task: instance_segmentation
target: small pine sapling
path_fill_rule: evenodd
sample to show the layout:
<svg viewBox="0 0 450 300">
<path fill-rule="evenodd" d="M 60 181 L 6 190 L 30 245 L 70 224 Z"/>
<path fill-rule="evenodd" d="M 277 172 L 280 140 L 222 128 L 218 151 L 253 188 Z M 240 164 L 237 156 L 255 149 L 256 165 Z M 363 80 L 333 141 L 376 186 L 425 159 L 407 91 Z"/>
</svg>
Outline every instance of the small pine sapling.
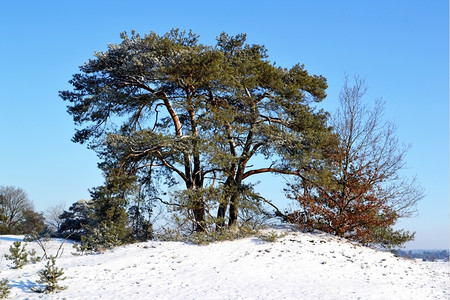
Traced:
<svg viewBox="0 0 450 300">
<path fill-rule="evenodd" d="M 21 269 L 28 261 L 28 254 L 25 249 L 25 245 L 22 246 L 22 244 L 19 240 L 13 243 L 13 244 L 9 249 L 10 255 L 6 254 L 4 255 L 6 259 L 14 261 L 13 262 L 13 266 L 10 268 L 17 269 Z"/>
<path fill-rule="evenodd" d="M 40 293 L 51 293 L 56 292 L 67 289 L 67 286 L 62 286 L 58 284 L 59 281 L 67 279 L 63 277 L 64 273 L 62 268 L 56 267 L 56 257 L 50 256 L 44 269 L 40 270 L 38 274 L 40 278 L 37 282 L 46 286 L 42 287 L 32 287 L 31 290 Z"/>
<path fill-rule="evenodd" d="M 10 293 L 11 286 L 8 283 L 10 282 L 6 279 L 2 279 L 0 282 L 0 299 L 6 299 Z"/>
<path fill-rule="evenodd" d="M 30 262 L 33 263 L 40 261 L 40 257 L 36 257 L 36 252 L 34 249 L 30 251 L 26 251 L 26 248 L 25 250 L 27 244 L 22 245 L 22 242 L 18 241 L 17 241 L 13 243 L 13 244 L 9 249 L 10 255 L 6 254 L 4 255 L 6 259 L 11 260 L 13 261 L 13 265 L 12 268 L 15 269 L 20 269 L 26 264 Z"/>
</svg>

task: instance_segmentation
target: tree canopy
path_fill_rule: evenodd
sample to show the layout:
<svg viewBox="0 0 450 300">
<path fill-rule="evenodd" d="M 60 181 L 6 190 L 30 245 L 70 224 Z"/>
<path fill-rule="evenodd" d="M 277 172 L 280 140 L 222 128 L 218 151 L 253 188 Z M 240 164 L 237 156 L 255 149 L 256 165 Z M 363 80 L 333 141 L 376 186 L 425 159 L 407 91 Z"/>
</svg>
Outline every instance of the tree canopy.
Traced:
<svg viewBox="0 0 450 300">
<path fill-rule="evenodd" d="M 40 231 L 44 229 L 44 217 L 42 213 L 35 212 L 33 204 L 25 191 L 21 188 L 10 186 L 0 186 L 0 234 L 26 234 L 36 230 Z"/>
<path fill-rule="evenodd" d="M 329 129 L 326 125 L 327 113 L 313 109 L 312 103 L 325 99 L 327 85 L 324 77 L 308 74 L 303 65 L 297 64 L 289 68 L 279 67 L 270 62 L 264 46 L 246 44 L 246 34 L 232 36 L 222 33 L 213 47 L 199 43 L 199 37 L 191 32 L 173 30 L 161 36 L 153 32 L 144 36 L 134 33 L 121 33 L 121 44 L 109 44 L 107 51 L 95 53 L 95 57 L 80 67 L 80 73 L 73 75 L 71 82 L 73 90 L 59 92 L 62 99 L 69 102 L 68 109 L 78 127 L 73 138 L 73 142 L 86 143 L 97 152 L 101 160 L 100 166 L 107 176 L 119 176 L 117 170 L 134 177 L 152 198 L 162 194 L 158 184 L 173 185 L 179 182 L 184 183 L 184 189 L 172 195 L 170 205 L 186 213 L 196 231 L 206 231 L 213 222 L 219 228 L 226 225 L 237 226 L 239 209 L 246 203 L 257 207 L 261 198 L 252 186 L 244 181 L 251 176 L 267 172 L 290 174 L 299 173 L 300 167 L 312 163 L 320 157 L 320 149 L 329 142 Z M 258 156 L 264 158 L 264 163 L 253 163 Z"/>
<path fill-rule="evenodd" d="M 381 120 L 384 109 L 382 100 L 376 100 L 373 109 L 363 102 L 363 97 L 367 89 L 364 80 L 356 76 L 352 86 L 347 78 L 340 95 L 340 108 L 331 120 L 334 132 L 338 138 L 338 144 L 324 156 L 326 164 L 312 168 L 297 183 L 290 186 L 290 196 L 299 202 L 300 208 L 296 213 L 296 220 L 308 228 L 318 229 L 365 243 L 373 243 L 394 246 L 400 245 L 412 239 L 414 235 L 407 232 L 393 230 L 392 227 L 400 217 L 410 217 L 415 211 L 417 202 L 424 197 L 423 191 L 415 180 L 402 177 L 401 172 L 405 165 L 405 154 L 408 148 L 399 144 L 396 134 L 396 128 L 392 123 Z"/>
</svg>

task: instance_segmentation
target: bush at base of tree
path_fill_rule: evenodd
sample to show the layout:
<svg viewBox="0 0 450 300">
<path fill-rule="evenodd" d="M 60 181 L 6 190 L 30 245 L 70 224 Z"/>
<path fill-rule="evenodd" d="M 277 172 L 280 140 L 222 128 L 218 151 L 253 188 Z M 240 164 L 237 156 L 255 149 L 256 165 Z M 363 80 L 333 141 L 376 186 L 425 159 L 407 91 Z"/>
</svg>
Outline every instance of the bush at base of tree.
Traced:
<svg viewBox="0 0 450 300">
<path fill-rule="evenodd" d="M 163 241 L 176 241 L 181 242 L 192 243 L 198 245 L 207 245 L 211 243 L 225 241 L 240 239 L 256 235 L 258 231 L 246 226 L 235 228 L 233 229 L 225 228 L 221 230 L 208 232 L 194 232 L 189 235 L 185 235 L 181 234 L 179 230 L 164 229 L 164 231 L 157 235 L 157 239 Z"/>
<path fill-rule="evenodd" d="M 94 205 L 92 200 L 86 200 L 82 199 L 72 204 L 67 211 L 63 211 L 59 218 L 61 222 L 57 235 L 64 237 L 69 237 L 73 240 L 80 241 L 82 235 L 86 235 L 86 231 L 85 227 L 91 223 L 95 212 L 94 209 Z"/>
<path fill-rule="evenodd" d="M 390 227 L 380 227 L 373 230 L 372 240 L 371 243 L 374 244 L 379 245 L 383 247 L 388 249 L 392 249 L 396 247 L 399 247 L 408 242 L 414 240 L 415 233 L 410 233 L 409 231 L 401 230 L 395 230 Z"/>
<path fill-rule="evenodd" d="M 81 254 L 90 253 L 102 252 L 124 244 L 131 241 L 120 237 L 122 236 L 119 233 L 121 228 L 118 228 L 114 223 L 110 222 L 102 222 L 96 227 L 88 229 L 87 235 L 81 236 L 81 243 L 74 243 L 75 250 Z"/>
</svg>

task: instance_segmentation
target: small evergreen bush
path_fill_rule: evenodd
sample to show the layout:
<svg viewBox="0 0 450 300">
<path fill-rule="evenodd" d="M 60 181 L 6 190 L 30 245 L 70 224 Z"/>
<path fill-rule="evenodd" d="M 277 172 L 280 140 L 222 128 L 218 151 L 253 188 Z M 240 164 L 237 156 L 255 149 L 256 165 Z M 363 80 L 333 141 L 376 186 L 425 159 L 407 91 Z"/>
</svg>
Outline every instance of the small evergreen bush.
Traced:
<svg viewBox="0 0 450 300">
<path fill-rule="evenodd" d="M 271 231 L 267 233 L 262 233 L 258 235 L 258 238 L 266 242 L 274 243 L 275 242 L 281 237 L 283 237 L 287 235 L 287 233 L 278 234 L 276 231 Z"/>
<path fill-rule="evenodd" d="M 2 279 L 0 282 L 0 299 L 6 299 L 10 293 L 11 286 L 8 283 L 10 282 L 6 279 Z"/>
<path fill-rule="evenodd" d="M 62 286 L 58 284 L 59 281 L 67 279 L 63 277 L 64 273 L 62 268 L 56 267 L 56 258 L 51 255 L 44 269 L 40 270 L 38 273 L 40 278 L 37 282 L 45 285 L 42 287 L 32 287 L 31 290 L 40 293 L 51 293 L 56 292 L 67 289 L 67 286 Z"/>
<path fill-rule="evenodd" d="M 89 253 L 102 252 L 109 249 L 122 245 L 125 241 L 121 239 L 119 234 L 117 233 L 116 228 L 112 222 L 109 223 L 103 222 L 96 228 L 92 228 L 87 232 L 90 232 L 86 235 L 81 236 L 81 243 L 74 243 L 74 249 L 82 255 L 85 253 Z"/>
<path fill-rule="evenodd" d="M 36 257 L 36 252 L 34 249 L 30 251 L 27 252 L 25 248 L 27 244 L 22 245 L 22 242 L 18 241 L 17 241 L 13 243 L 13 244 L 9 249 L 10 255 L 6 254 L 4 255 L 6 259 L 11 260 L 13 261 L 13 265 L 12 268 L 15 269 L 20 269 L 26 264 L 30 262 L 33 263 L 40 261 L 40 257 Z"/>
<path fill-rule="evenodd" d="M 409 231 L 401 230 L 395 230 L 390 227 L 378 227 L 373 230 L 372 244 L 376 244 L 381 246 L 387 249 L 391 249 L 397 247 L 399 247 L 408 242 L 414 240 L 415 233 L 410 233 Z"/>
</svg>

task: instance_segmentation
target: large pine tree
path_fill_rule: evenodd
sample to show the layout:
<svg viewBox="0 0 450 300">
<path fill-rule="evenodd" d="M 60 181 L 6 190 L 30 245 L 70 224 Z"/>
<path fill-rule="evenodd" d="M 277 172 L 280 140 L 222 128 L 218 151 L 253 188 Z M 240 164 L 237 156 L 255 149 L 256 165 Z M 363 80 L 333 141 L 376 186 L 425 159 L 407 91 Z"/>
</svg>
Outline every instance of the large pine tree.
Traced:
<svg viewBox="0 0 450 300">
<path fill-rule="evenodd" d="M 239 208 L 245 199 L 252 202 L 259 197 L 245 179 L 264 172 L 295 173 L 302 163 L 310 163 L 315 149 L 322 146 L 328 131 L 325 125 L 326 113 L 312 110 L 310 104 L 325 99 L 326 80 L 321 76 L 309 75 L 302 65 L 298 64 L 289 69 L 276 66 L 270 62 L 263 46 L 246 44 L 246 36 L 242 34 L 232 37 L 222 33 L 214 46 L 200 44 L 196 34 L 173 30 L 161 36 L 153 32 L 145 36 L 122 34 L 121 44 L 110 44 L 107 51 L 98 53 L 80 68 L 80 73 L 74 75 L 71 81 L 74 90 L 59 92 L 62 99 L 69 102 L 68 110 L 78 127 L 73 140 L 80 143 L 89 142 L 89 146 L 100 154 L 104 171 L 118 169 L 135 175 L 149 192 L 155 192 L 157 182 L 173 185 L 180 180 L 185 188 L 174 195 L 171 204 L 188 212 L 197 231 L 206 231 L 211 218 L 220 227 L 226 225 L 237 226 Z M 253 167 L 251 161 L 258 157 L 264 158 L 265 166 Z M 218 209 L 214 215 L 210 209 Z M 295 158 L 297 163 L 288 163 Z"/>
</svg>

